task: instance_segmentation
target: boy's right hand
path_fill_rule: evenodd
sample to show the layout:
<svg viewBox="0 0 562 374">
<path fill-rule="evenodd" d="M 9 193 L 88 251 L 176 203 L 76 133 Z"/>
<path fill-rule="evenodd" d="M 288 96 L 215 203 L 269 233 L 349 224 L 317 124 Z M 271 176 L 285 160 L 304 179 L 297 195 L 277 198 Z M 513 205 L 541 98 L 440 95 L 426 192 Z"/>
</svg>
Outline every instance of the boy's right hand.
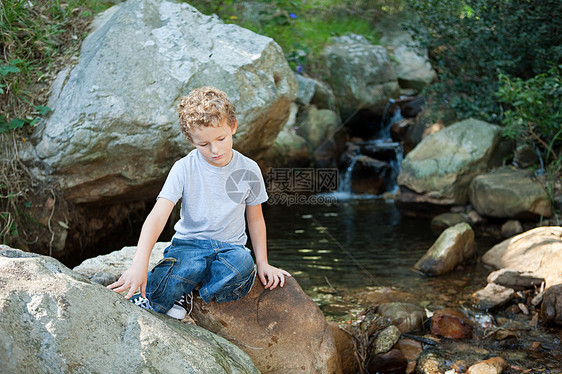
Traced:
<svg viewBox="0 0 562 374">
<path fill-rule="evenodd" d="M 115 282 L 107 286 L 110 290 L 111 289 L 116 292 L 129 291 L 125 297 L 126 299 L 130 299 L 139 288 L 142 297 L 146 297 L 147 273 L 147 269 L 143 269 L 142 267 L 136 267 L 133 265 L 123 273 L 119 279 Z"/>
</svg>

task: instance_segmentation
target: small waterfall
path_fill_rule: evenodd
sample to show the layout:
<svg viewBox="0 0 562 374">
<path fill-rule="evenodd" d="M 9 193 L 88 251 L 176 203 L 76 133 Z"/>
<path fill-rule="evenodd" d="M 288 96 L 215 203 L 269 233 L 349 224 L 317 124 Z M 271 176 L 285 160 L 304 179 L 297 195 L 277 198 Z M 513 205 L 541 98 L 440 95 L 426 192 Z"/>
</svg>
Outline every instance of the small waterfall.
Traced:
<svg viewBox="0 0 562 374">
<path fill-rule="evenodd" d="M 359 154 L 352 157 L 351 162 L 344 172 L 341 176 L 338 191 L 338 193 L 344 196 L 352 194 L 351 185 L 351 181 L 352 171 L 357 161 L 361 155 Z"/>
<path fill-rule="evenodd" d="M 378 167 L 385 172 L 381 176 L 381 183 L 384 189 L 375 195 L 379 195 L 385 192 L 396 192 L 398 186 L 396 180 L 401 168 L 401 163 L 403 159 L 403 149 L 401 144 L 392 140 L 391 133 L 391 128 L 393 124 L 404 119 L 396 100 L 390 99 L 384 109 L 381 121 L 381 127 L 374 138 L 353 145 L 352 155 L 349 158 L 349 164 L 340 174 L 340 183 L 338 191 L 338 195 L 342 198 L 356 196 L 354 197 L 364 196 L 362 197 L 374 196 L 371 194 L 354 191 L 354 169 L 358 166 L 357 163 L 361 158 L 361 163 L 366 162 L 372 164 L 373 169 Z M 396 107 L 391 116 L 388 116 L 390 109 L 394 104 Z"/>
</svg>

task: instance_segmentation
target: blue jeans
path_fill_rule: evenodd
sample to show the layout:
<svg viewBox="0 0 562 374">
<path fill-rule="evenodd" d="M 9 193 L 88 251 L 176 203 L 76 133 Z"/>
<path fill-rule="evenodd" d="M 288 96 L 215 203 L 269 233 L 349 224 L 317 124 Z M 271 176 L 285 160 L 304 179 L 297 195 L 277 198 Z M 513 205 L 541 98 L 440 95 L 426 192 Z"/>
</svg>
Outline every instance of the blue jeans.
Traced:
<svg viewBox="0 0 562 374">
<path fill-rule="evenodd" d="M 164 257 L 148 274 L 146 294 L 156 312 L 166 313 L 183 294 L 188 294 L 198 285 L 201 298 L 207 303 L 214 299 L 217 302 L 224 302 L 236 300 L 247 294 L 253 286 L 256 273 L 254 262 L 250 250 L 241 245 L 235 245 L 213 240 L 190 239 L 190 240 L 173 239 L 170 245 L 164 250 Z"/>
</svg>

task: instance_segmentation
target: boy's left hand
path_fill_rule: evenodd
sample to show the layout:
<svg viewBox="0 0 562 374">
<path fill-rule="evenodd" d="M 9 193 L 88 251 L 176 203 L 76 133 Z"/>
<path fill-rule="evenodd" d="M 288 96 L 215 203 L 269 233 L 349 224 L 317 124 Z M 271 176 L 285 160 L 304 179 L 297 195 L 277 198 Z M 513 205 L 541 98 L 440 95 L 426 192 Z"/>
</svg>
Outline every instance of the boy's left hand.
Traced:
<svg viewBox="0 0 562 374">
<path fill-rule="evenodd" d="M 278 286 L 283 287 L 285 282 L 285 277 L 291 277 L 290 273 L 282 269 L 277 268 L 266 263 L 267 264 L 257 264 L 257 269 L 259 278 L 262 283 L 266 289 L 272 290 Z"/>
</svg>

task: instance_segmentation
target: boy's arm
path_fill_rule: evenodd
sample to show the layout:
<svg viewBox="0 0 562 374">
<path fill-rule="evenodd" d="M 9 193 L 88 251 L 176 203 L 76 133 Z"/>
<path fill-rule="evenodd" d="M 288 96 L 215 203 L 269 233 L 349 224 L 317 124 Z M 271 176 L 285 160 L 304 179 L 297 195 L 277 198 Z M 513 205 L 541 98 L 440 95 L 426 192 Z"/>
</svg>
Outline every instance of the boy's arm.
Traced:
<svg viewBox="0 0 562 374">
<path fill-rule="evenodd" d="M 268 264 L 267 253 L 266 230 L 265 220 L 263 214 L 261 204 L 251 206 L 246 206 L 246 215 L 252 246 L 254 251 L 259 278 L 265 288 L 273 289 L 279 285 L 283 287 L 285 280 L 285 276 L 292 276 L 284 270 L 274 267 Z"/>
<path fill-rule="evenodd" d="M 141 297 L 146 297 L 146 290 L 148 266 L 151 253 L 154 246 L 165 226 L 175 204 L 169 200 L 163 198 L 159 198 L 143 224 L 136 251 L 131 265 L 121 276 L 119 280 L 107 286 L 108 288 L 112 289 L 116 292 L 129 291 L 125 298 L 129 299 L 140 287 Z"/>
</svg>

